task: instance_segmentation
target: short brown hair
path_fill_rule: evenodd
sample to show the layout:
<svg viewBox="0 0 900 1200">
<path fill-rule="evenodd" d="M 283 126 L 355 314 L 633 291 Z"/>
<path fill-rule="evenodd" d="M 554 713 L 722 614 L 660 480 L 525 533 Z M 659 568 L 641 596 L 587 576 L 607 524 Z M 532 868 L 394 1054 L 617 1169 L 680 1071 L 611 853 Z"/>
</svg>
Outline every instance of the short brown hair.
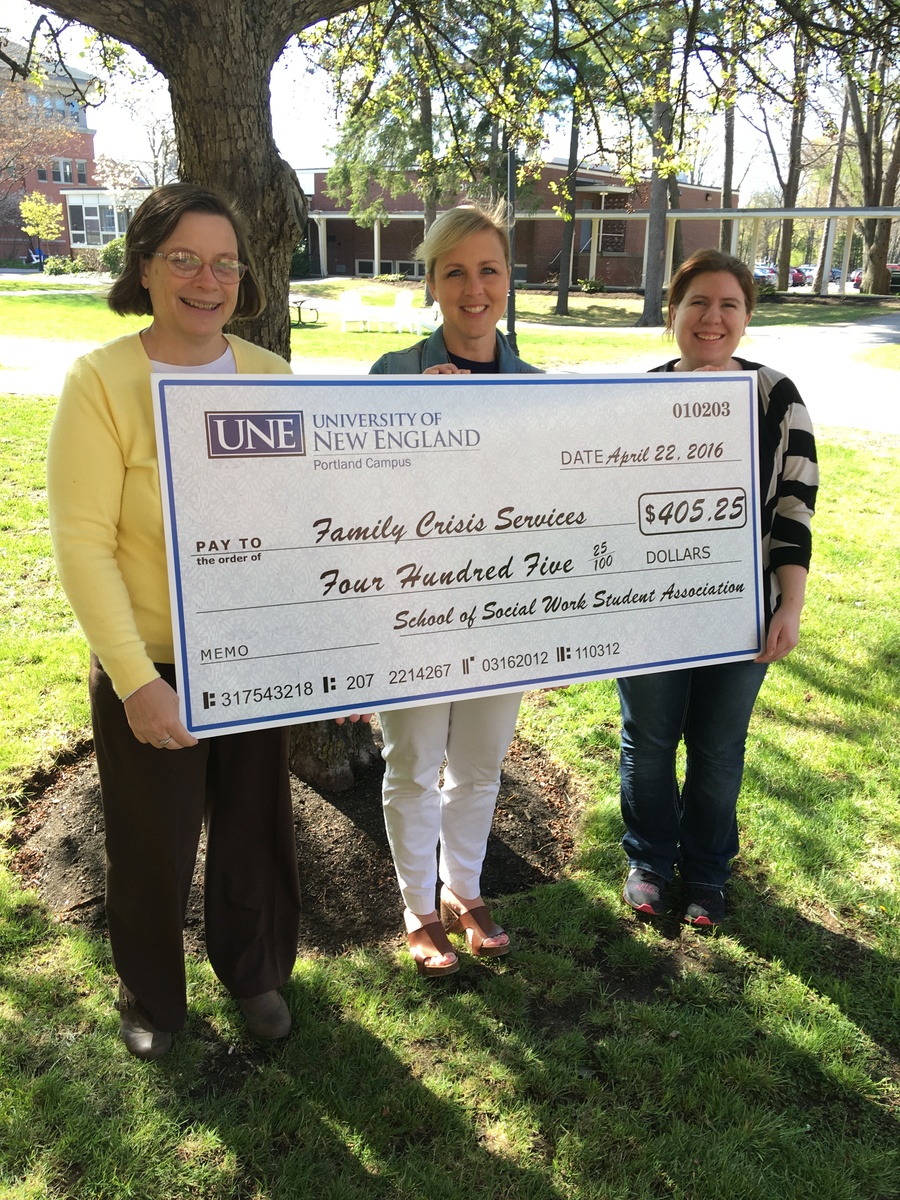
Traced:
<svg viewBox="0 0 900 1200">
<path fill-rule="evenodd" d="M 496 233 L 500 240 L 507 268 L 511 261 L 510 243 L 507 227 L 507 205 L 501 200 L 490 209 L 474 202 L 458 206 L 439 215 L 430 228 L 424 240 L 414 253 L 417 260 L 425 262 L 427 276 L 433 277 L 436 260 L 468 237 L 474 234 L 488 231 Z"/>
<path fill-rule="evenodd" d="M 226 217 L 235 232 L 239 258 L 248 268 L 240 282 L 233 318 L 254 318 L 265 308 L 265 298 L 255 270 L 243 221 L 230 201 L 215 191 L 192 184 L 179 182 L 165 185 L 151 192 L 138 208 L 128 226 L 125 237 L 125 267 L 108 294 L 108 305 L 117 314 L 152 315 L 152 305 L 149 293 L 142 285 L 143 259 L 156 251 L 172 233 L 182 218 L 189 213 L 206 213 Z"/>
<path fill-rule="evenodd" d="M 697 276 L 707 273 L 729 273 L 736 279 L 743 292 L 748 315 L 752 314 L 755 306 L 757 294 L 756 287 L 752 272 L 746 264 L 736 257 L 712 248 L 697 251 L 681 264 L 670 281 L 667 294 L 667 320 L 666 329 L 671 332 L 673 327 L 672 313 L 682 301 L 690 285 Z"/>
</svg>

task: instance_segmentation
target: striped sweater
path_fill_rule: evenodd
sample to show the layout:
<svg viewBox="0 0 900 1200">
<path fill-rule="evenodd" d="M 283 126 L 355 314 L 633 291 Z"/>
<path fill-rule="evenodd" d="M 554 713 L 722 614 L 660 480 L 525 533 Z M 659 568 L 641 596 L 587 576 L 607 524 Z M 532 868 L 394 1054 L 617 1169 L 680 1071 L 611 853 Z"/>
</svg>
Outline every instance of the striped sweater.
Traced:
<svg viewBox="0 0 900 1200">
<path fill-rule="evenodd" d="M 767 626 L 780 601 L 780 589 L 775 571 L 781 566 L 791 564 L 809 568 L 811 556 L 811 520 L 814 510 L 819 479 L 814 433 L 809 413 L 795 385 L 785 374 L 764 365 L 736 358 L 742 370 L 757 372 L 759 419 L 758 425 L 763 579 Z M 676 359 L 652 369 L 656 372 L 672 372 Z"/>
</svg>

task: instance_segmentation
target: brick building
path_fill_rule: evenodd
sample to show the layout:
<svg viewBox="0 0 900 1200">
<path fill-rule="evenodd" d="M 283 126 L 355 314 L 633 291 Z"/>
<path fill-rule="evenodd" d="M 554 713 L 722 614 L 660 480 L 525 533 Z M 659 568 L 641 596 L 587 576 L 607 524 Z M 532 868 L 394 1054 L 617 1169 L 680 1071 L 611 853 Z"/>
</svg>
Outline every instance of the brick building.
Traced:
<svg viewBox="0 0 900 1200">
<path fill-rule="evenodd" d="M 421 201 L 413 192 L 395 197 L 380 194 L 390 219 L 364 229 L 325 192 L 327 168 L 297 172 L 310 203 L 310 252 L 313 274 L 364 275 L 398 273 L 413 277 L 423 274 L 423 266 L 414 262 L 414 250 L 421 241 L 424 227 Z M 638 216 L 647 210 L 649 184 L 640 183 L 634 188 L 609 169 L 582 169 L 578 171 L 575 192 L 578 213 L 572 267 L 572 279 L 597 278 L 609 287 L 640 287 L 643 277 L 646 221 Z M 559 272 L 564 223 L 553 210 L 558 198 L 551 185 L 563 183 L 567 167 L 557 160 L 544 165 L 539 180 L 517 200 L 515 243 L 515 276 L 517 281 L 540 285 Z M 699 248 L 719 245 L 720 220 L 713 217 L 680 222 L 686 256 Z M 719 189 L 679 182 L 680 206 L 693 212 L 719 208 Z"/>
<path fill-rule="evenodd" d="M 9 194 L 13 202 L 34 192 L 43 193 L 51 203 L 63 203 L 64 230 L 57 240 L 41 245 L 47 255 L 71 255 L 89 247 L 98 248 L 125 232 L 131 208 L 120 198 L 99 186 L 95 177 L 94 132 L 88 125 L 88 109 L 74 92 L 73 81 L 82 92 L 87 92 L 93 82 L 91 76 L 74 69 L 63 70 L 60 64 L 42 63 L 45 75 L 41 86 L 29 82 L 23 85 L 29 106 L 46 123 L 56 120 L 64 134 L 56 154 L 45 133 L 41 140 L 48 149 L 40 162 L 29 162 Z M 0 259 L 26 260 L 31 241 L 21 230 L 15 215 L 7 213 L 7 224 L 0 224 Z M 25 48 L 8 42 L 6 52 L 19 62 L 25 58 Z M 0 91 L 11 77 L 10 68 L 0 63 Z"/>
</svg>

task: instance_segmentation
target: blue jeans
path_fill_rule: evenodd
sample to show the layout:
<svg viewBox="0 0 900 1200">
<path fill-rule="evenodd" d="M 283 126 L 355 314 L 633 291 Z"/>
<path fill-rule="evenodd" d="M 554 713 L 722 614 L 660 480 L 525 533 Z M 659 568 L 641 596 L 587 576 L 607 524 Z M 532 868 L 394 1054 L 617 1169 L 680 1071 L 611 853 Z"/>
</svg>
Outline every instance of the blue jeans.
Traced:
<svg viewBox="0 0 900 1200">
<path fill-rule="evenodd" d="M 645 868 L 671 881 L 676 864 L 684 881 L 722 887 L 730 876 L 729 862 L 739 850 L 736 810 L 743 772 L 746 735 L 753 706 L 766 673 L 766 664 L 743 661 L 618 679 L 622 717 L 620 772 L 621 809 L 626 831 L 622 843 L 631 866 Z M 684 783 L 679 791 L 675 765 L 677 748 L 683 736 L 687 753 Z"/>
</svg>

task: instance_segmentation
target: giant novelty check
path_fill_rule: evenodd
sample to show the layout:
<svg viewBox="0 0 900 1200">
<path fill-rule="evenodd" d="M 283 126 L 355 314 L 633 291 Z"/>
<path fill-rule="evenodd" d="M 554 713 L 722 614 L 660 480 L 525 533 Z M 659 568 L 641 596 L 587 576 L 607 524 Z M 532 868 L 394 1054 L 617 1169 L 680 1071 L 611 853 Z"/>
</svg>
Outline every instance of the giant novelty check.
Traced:
<svg viewBox="0 0 900 1200">
<path fill-rule="evenodd" d="M 595 377 L 368 376 L 347 378 L 155 376 L 154 389 L 179 687 L 185 725 L 196 736 L 683 666 L 752 658 L 762 647 L 755 374 L 698 373 Z"/>
</svg>

